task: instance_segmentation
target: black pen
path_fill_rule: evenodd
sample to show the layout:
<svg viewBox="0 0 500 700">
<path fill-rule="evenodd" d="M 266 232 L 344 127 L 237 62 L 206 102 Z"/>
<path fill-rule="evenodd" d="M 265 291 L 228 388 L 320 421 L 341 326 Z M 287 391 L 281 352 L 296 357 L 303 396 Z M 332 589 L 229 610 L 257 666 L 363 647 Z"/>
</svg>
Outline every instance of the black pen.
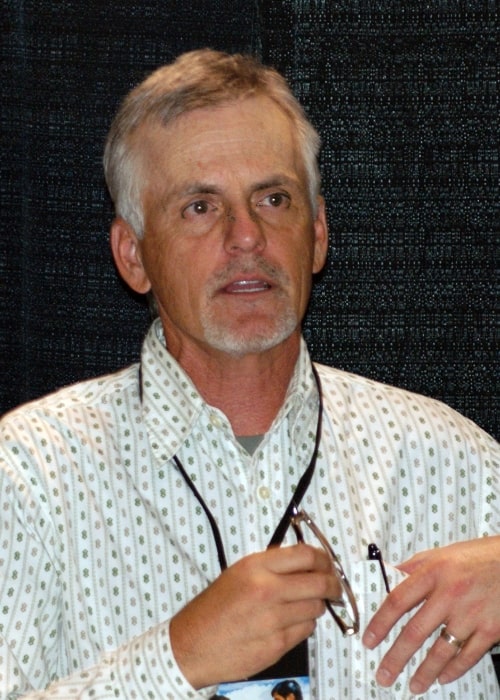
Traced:
<svg viewBox="0 0 500 700">
<path fill-rule="evenodd" d="M 387 593 L 390 593 L 390 588 L 388 579 L 381 553 L 379 547 L 374 543 L 368 544 L 368 560 L 376 560 L 379 562 L 385 586 Z"/>
</svg>

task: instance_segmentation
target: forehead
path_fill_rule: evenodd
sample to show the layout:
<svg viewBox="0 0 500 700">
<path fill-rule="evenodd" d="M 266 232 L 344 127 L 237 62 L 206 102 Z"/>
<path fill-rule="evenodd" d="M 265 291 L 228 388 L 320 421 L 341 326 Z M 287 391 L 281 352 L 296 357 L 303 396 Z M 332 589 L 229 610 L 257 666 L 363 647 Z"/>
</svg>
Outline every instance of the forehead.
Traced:
<svg viewBox="0 0 500 700">
<path fill-rule="evenodd" d="M 243 174 L 245 170 L 268 169 L 287 170 L 289 175 L 294 174 L 302 179 L 302 167 L 291 118 L 270 97 L 256 96 L 211 107 L 197 109 L 180 115 L 166 126 L 156 123 L 148 123 L 141 126 L 134 135 L 135 147 L 141 155 L 145 175 L 150 185 L 155 176 L 176 180 L 190 171 L 196 177 L 211 170 L 228 176 L 237 170 Z"/>
</svg>

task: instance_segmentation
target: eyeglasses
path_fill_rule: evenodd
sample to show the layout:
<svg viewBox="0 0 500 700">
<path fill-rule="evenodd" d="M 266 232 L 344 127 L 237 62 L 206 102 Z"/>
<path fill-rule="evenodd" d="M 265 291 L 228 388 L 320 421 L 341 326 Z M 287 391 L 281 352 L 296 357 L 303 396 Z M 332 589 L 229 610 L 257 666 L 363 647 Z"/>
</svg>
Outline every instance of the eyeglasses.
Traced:
<svg viewBox="0 0 500 700">
<path fill-rule="evenodd" d="M 328 555 L 332 563 L 333 569 L 341 588 L 341 594 L 339 598 L 334 600 L 325 600 L 326 606 L 344 636 L 350 636 L 355 634 L 359 631 L 360 625 L 359 613 L 355 598 L 348 580 L 341 564 L 339 560 L 326 538 L 304 510 L 298 510 L 296 506 L 293 506 L 290 521 L 298 541 L 304 544 L 305 540 L 301 527 L 302 523 L 306 525 L 320 543 Z M 342 608 L 347 618 L 347 621 L 334 610 L 334 606 Z"/>
</svg>

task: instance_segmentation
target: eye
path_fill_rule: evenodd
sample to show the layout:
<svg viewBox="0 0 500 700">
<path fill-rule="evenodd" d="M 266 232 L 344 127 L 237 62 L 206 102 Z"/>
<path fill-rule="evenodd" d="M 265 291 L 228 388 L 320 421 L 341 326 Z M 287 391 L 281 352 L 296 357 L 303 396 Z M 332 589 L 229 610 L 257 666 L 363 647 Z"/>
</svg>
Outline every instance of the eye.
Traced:
<svg viewBox="0 0 500 700">
<path fill-rule="evenodd" d="M 266 196 L 258 202 L 257 206 L 262 207 L 284 208 L 288 208 L 290 204 L 290 195 L 280 192 L 275 192 Z"/>
<path fill-rule="evenodd" d="M 198 216 L 202 216 L 210 212 L 216 211 L 216 207 L 208 201 L 204 200 L 197 200 L 192 202 L 182 210 L 182 218 L 193 218 Z"/>
</svg>

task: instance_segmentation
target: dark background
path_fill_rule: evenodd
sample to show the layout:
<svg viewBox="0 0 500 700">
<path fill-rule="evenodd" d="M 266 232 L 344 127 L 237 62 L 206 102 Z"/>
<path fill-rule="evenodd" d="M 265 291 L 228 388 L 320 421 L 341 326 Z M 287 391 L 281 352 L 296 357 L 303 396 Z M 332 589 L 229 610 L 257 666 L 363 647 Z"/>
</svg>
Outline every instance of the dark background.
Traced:
<svg viewBox="0 0 500 700">
<path fill-rule="evenodd" d="M 398 0 L 192 1 L 2 0 L 1 120 L 2 124 L 0 270 L 0 412 L 73 381 L 120 368 L 136 358 L 149 319 L 145 306 L 125 290 L 114 271 L 106 237 L 113 211 L 104 187 L 100 161 L 106 132 L 121 97 L 150 71 L 185 50 L 205 46 L 233 51 L 254 52 L 286 74 L 324 140 L 321 164 L 331 232 L 329 268 L 318 282 L 304 328 L 314 359 L 443 399 L 497 436 L 495 285 L 496 245 L 499 218 L 497 8 L 492 0 L 444 0 L 421 3 Z"/>
</svg>

